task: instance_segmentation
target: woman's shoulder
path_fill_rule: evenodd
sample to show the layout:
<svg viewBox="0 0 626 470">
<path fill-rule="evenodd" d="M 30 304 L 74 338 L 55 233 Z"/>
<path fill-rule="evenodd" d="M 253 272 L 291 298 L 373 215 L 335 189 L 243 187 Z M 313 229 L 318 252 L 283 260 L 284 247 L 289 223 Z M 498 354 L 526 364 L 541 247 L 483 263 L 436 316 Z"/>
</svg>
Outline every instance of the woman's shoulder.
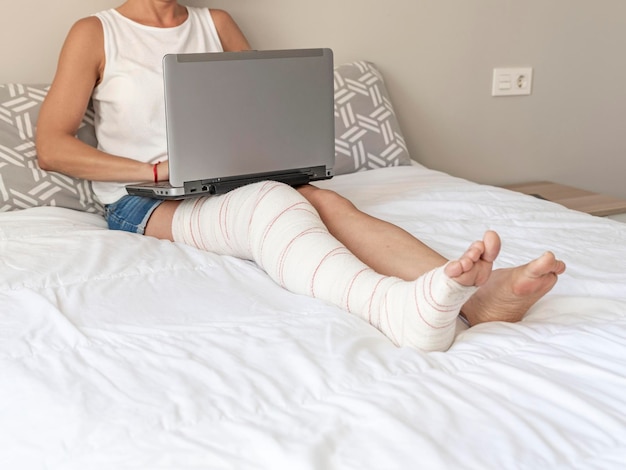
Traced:
<svg viewBox="0 0 626 470">
<path fill-rule="evenodd" d="M 63 45 L 59 62 L 59 68 L 73 70 L 72 74 L 77 70 L 83 70 L 92 69 L 98 78 L 103 70 L 104 60 L 104 38 L 103 27 L 97 17 L 91 16 L 77 20 L 70 29 Z"/>
<path fill-rule="evenodd" d="M 225 51 L 238 51 L 250 49 L 249 43 L 233 18 L 229 13 L 224 10 L 218 9 L 210 9 L 210 12 L 217 31 Z"/>
<path fill-rule="evenodd" d="M 103 30 L 101 20 L 96 16 L 89 16 L 77 20 L 72 26 L 68 35 L 68 39 L 75 37 L 79 40 L 94 39 L 101 39 Z"/>
<path fill-rule="evenodd" d="M 220 9 L 208 8 L 213 20 L 216 24 L 220 23 L 221 24 L 231 23 L 234 22 L 232 17 L 227 11 Z"/>
</svg>

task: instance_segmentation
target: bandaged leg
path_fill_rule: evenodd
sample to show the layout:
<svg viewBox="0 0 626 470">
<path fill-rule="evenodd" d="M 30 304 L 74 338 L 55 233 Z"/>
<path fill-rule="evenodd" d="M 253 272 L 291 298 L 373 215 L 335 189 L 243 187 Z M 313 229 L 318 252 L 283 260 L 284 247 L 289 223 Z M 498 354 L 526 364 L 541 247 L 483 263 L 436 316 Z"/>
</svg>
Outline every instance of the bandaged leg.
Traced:
<svg viewBox="0 0 626 470">
<path fill-rule="evenodd" d="M 273 182 L 263 182 L 246 186 L 217 197 L 184 200 L 175 212 L 173 224 L 174 239 L 214 253 L 234 256 L 255 261 L 276 282 L 292 292 L 323 299 L 359 316 L 380 330 L 397 345 L 416 347 L 425 350 L 446 350 L 450 345 L 454 335 L 456 318 L 460 308 L 477 288 L 463 286 L 447 276 L 442 266 L 411 282 L 378 274 L 363 263 L 329 233 L 316 211 L 304 197 L 288 186 Z"/>
</svg>

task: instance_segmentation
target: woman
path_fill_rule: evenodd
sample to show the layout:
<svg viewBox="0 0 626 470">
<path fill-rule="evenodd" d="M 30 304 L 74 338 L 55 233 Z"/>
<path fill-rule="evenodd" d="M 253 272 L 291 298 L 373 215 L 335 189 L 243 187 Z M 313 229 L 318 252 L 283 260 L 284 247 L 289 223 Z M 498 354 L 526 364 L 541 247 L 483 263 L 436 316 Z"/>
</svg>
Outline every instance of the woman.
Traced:
<svg viewBox="0 0 626 470">
<path fill-rule="evenodd" d="M 173 0 L 128 0 L 121 6 L 78 21 L 70 30 L 60 55 L 57 72 L 40 114 L 37 135 L 38 164 L 44 169 L 92 180 L 97 197 L 106 205 L 108 227 L 191 244 L 202 249 L 254 260 L 278 283 L 295 292 L 320 297 L 360 316 L 386 334 L 394 343 L 430 350 L 447 350 L 453 338 L 455 318 L 461 310 L 470 325 L 493 320 L 516 321 L 552 287 L 566 266 L 549 253 L 523 266 L 490 272 L 500 248 L 500 238 L 493 232 L 487 232 L 483 240 L 473 243 L 459 259 L 449 262 L 402 229 L 358 211 L 350 202 L 333 192 L 306 185 L 295 189 L 273 182 L 259 183 L 235 190 L 223 196 L 164 202 L 125 195 L 125 183 L 168 178 L 162 86 L 161 59 L 167 53 L 237 51 L 249 49 L 248 42 L 232 18 L 225 11 L 186 7 Z M 90 148 L 74 137 L 90 98 L 94 101 L 99 149 Z"/>
</svg>

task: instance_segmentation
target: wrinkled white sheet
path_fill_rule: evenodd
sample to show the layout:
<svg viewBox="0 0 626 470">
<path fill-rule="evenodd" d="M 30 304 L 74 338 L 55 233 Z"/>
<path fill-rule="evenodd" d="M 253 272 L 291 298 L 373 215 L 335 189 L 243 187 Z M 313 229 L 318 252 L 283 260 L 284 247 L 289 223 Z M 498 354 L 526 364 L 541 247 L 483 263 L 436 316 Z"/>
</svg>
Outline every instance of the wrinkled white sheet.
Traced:
<svg viewBox="0 0 626 470">
<path fill-rule="evenodd" d="M 395 347 L 373 327 L 328 304 L 281 290 L 251 262 L 204 253 L 188 247 L 124 233 L 107 231 L 99 217 L 57 208 L 41 208 L 0 214 L 0 469 L 18 469 L 446 469 L 623 468 L 626 461 L 626 224 L 574 212 L 547 202 L 414 166 L 384 169 L 337 177 L 321 184 L 347 196 L 363 210 L 400 225 L 446 256 L 456 256 L 488 228 L 498 230 L 504 242 L 498 268 L 522 263 L 550 248 L 569 264 L 556 288 L 516 324 L 491 323 L 460 331 L 449 352 L 427 354 Z"/>
</svg>

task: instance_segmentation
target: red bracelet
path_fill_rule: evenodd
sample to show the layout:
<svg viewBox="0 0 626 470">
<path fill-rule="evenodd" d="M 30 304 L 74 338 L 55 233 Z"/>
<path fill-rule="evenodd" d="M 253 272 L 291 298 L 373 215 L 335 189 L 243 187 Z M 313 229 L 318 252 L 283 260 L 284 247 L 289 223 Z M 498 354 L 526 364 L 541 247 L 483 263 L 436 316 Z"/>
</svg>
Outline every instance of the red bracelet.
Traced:
<svg viewBox="0 0 626 470">
<path fill-rule="evenodd" d="M 158 162 L 153 165 L 153 169 L 154 183 L 157 183 L 158 181 L 158 165 L 161 163 L 159 162 Z"/>
</svg>

